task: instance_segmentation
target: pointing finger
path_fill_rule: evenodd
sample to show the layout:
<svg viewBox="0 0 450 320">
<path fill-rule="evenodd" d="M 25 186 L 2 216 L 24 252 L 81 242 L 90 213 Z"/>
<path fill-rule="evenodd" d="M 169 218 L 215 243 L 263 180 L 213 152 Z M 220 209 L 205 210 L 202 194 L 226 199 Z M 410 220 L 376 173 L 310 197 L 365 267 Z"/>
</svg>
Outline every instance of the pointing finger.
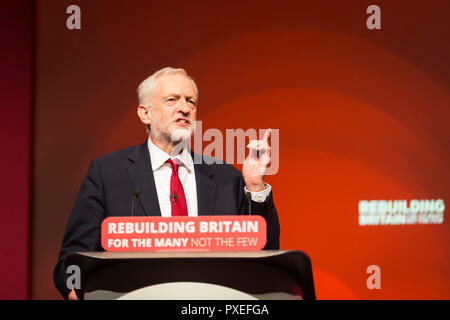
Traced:
<svg viewBox="0 0 450 320">
<path fill-rule="evenodd" d="M 263 142 L 267 144 L 268 142 L 268 138 L 270 137 L 272 129 L 270 127 L 269 129 L 265 131 L 264 135 L 262 141 L 263 139 Z"/>
</svg>

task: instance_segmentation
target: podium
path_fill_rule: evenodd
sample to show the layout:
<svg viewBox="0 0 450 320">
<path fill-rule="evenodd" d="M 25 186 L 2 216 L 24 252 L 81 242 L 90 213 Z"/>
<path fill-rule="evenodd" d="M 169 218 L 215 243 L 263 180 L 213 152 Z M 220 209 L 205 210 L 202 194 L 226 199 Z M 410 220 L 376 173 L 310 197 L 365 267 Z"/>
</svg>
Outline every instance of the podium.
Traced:
<svg viewBox="0 0 450 320">
<path fill-rule="evenodd" d="M 87 300 L 127 299 L 172 300 L 315 300 L 315 295 L 310 258 L 301 251 L 295 250 L 276 251 L 262 250 L 261 251 L 215 252 L 75 252 L 68 255 L 64 261 L 66 268 L 72 265 L 79 266 L 81 273 L 81 289 L 76 291 L 78 296 Z"/>
</svg>

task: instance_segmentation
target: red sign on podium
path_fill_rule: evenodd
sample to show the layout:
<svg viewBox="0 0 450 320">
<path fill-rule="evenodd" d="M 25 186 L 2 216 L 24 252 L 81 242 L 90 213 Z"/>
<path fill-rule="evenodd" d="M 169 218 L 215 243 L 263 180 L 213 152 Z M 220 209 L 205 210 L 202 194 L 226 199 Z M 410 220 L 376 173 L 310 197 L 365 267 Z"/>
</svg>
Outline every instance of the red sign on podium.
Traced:
<svg viewBox="0 0 450 320">
<path fill-rule="evenodd" d="M 103 220 L 102 225 L 101 239 L 102 247 L 107 251 L 236 251 L 259 250 L 266 245 L 266 221 L 260 215 L 234 215 L 232 216 L 171 217 L 109 217 Z"/>
</svg>

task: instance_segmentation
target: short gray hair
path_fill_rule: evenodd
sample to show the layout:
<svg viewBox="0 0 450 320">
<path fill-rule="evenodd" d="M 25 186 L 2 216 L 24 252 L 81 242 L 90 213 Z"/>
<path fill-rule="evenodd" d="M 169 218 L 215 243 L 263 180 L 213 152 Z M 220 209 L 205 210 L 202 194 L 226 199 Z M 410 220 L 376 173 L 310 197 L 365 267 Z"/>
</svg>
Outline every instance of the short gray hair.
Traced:
<svg viewBox="0 0 450 320">
<path fill-rule="evenodd" d="M 164 67 L 166 68 L 161 69 L 157 71 L 140 83 L 137 90 L 139 103 L 141 105 L 150 105 L 149 99 L 154 89 L 157 79 L 165 75 L 180 74 L 191 80 L 196 92 L 198 99 L 198 90 L 195 82 L 187 73 L 184 69 L 180 68 Z"/>
</svg>

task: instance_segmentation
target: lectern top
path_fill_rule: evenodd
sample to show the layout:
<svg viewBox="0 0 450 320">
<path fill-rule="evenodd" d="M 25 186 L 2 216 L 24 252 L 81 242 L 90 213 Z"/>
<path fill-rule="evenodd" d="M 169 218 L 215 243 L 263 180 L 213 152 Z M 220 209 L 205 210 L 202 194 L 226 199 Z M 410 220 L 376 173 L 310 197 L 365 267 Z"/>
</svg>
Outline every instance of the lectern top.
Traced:
<svg viewBox="0 0 450 320">
<path fill-rule="evenodd" d="M 173 259 L 178 258 L 264 258 L 281 255 L 290 252 L 295 252 L 295 250 L 272 250 L 250 251 L 224 251 L 220 252 L 202 251 L 199 251 L 188 252 L 183 251 L 145 252 L 76 252 L 76 254 L 96 259 L 106 259 L 110 260 L 119 259 L 145 259 L 150 258 L 154 259 L 161 258 L 169 258 Z"/>
</svg>

